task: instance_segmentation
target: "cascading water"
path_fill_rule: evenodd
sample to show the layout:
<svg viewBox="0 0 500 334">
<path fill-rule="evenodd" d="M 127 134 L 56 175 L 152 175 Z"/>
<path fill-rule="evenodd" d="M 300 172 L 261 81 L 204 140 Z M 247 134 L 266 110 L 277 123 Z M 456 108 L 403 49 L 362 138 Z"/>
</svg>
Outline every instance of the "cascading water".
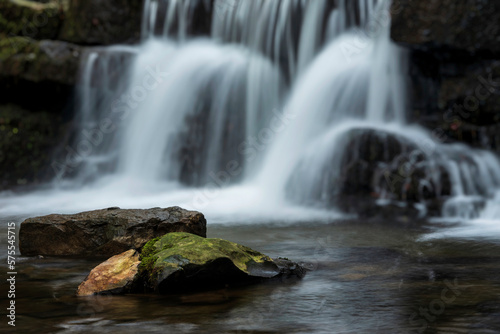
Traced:
<svg viewBox="0 0 500 334">
<path fill-rule="evenodd" d="M 326 206 L 329 216 L 343 193 L 358 177 L 372 187 L 368 190 L 378 205 L 391 204 L 414 206 L 425 216 L 430 199 L 443 201 L 441 216 L 468 219 L 487 215 L 491 220 L 499 217 L 494 194 L 500 186 L 500 162 L 490 153 L 437 143 L 423 130 L 405 125 L 405 105 L 404 54 L 389 41 L 390 0 L 147 0 L 144 8 L 141 45 L 134 47 L 112 47 L 91 51 L 82 66 L 75 140 L 58 162 L 59 180 L 51 194 L 32 194 L 40 201 L 36 210 L 47 210 L 63 197 L 70 211 L 113 205 L 131 206 L 178 205 L 226 216 L 243 212 L 258 212 L 267 217 L 279 211 L 285 216 L 306 206 L 323 215 Z M 16 212 L 17 205 L 12 199 L 2 210 Z M 379 143 L 382 153 L 376 153 L 370 143 Z M 392 184 L 388 179 L 395 176 L 400 180 Z M 67 154 L 77 156 L 68 163 Z M 406 167 L 412 173 L 401 173 Z M 487 199 L 486 210 L 480 210 Z"/>
<path fill-rule="evenodd" d="M 119 119 L 117 113 L 102 114 L 102 110 L 109 109 L 113 101 L 118 98 L 117 92 L 123 91 L 126 87 L 127 83 L 120 80 L 129 73 L 128 68 L 137 50 L 133 47 L 121 46 L 113 46 L 88 52 L 86 61 L 82 64 L 80 83 L 77 88 L 75 139 L 72 147 L 68 146 L 64 148 L 66 154 L 72 154 L 71 162 L 55 163 L 53 166 L 58 178 L 63 179 L 64 175 L 78 175 L 78 179 L 82 183 L 94 180 L 99 176 L 112 170 L 111 166 L 116 164 L 116 154 L 108 154 L 117 144 L 112 140 L 105 140 L 102 130 L 104 120 L 110 123 L 117 124 Z"/>
</svg>

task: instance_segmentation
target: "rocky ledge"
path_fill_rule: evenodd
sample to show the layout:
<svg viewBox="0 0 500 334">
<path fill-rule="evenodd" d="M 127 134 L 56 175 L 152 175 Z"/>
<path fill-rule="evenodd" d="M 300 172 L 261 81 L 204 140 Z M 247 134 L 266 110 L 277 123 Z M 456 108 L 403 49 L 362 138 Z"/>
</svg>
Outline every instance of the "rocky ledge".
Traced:
<svg viewBox="0 0 500 334">
<path fill-rule="evenodd" d="M 27 256 L 43 255 L 48 256 L 112 256 L 130 249 L 140 249 L 150 240 L 164 235 L 171 232 L 187 232 L 206 238 L 206 221 L 204 215 L 195 211 L 190 211 L 177 207 L 155 208 L 146 210 L 111 208 L 68 215 L 55 214 L 27 219 L 21 225 L 19 236 L 19 246 L 21 254 Z"/>
</svg>

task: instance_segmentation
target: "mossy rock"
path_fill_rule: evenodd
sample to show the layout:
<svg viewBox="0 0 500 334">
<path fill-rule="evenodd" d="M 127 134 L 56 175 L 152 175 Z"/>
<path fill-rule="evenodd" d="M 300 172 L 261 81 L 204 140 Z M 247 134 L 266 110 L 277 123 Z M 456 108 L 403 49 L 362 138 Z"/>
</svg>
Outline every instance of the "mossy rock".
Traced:
<svg viewBox="0 0 500 334">
<path fill-rule="evenodd" d="M 87 45 L 105 45 L 130 42 L 135 42 L 139 40 L 140 34 L 143 1 L 131 0 L 72 0 L 69 4 L 67 11 L 65 11 L 65 19 L 59 35 L 58 39 L 72 43 Z"/>
<path fill-rule="evenodd" d="M 21 36 L 36 39 L 53 39 L 57 37 L 64 18 L 64 8 L 67 2 L 66 0 L 53 0 L 45 3 L 23 0 L 0 0 L 0 32 L 0 37 L 6 37 Z"/>
<path fill-rule="evenodd" d="M 51 82 L 59 84 L 73 86 L 76 82 L 79 68 L 80 58 L 83 51 L 80 47 L 65 42 L 48 40 L 38 41 L 25 37 L 18 36 L 0 39 L 0 79 L 11 78 L 37 83 L 44 82 Z"/>
<path fill-rule="evenodd" d="M 289 261 L 281 260 L 274 260 L 263 254 L 244 246 L 228 241 L 220 239 L 208 239 L 186 233 L 170 233 L 162 237 L 154 239 L 147 243 L 144 247 L 141 255 L 140 276 L 147 290 L 153 290 L 160 293 L 164 293 L 203 290 L 209 288 L 217 288 L 245 284 L 252 282 L 281 277 L 285 275 L 302 277 L 305 272 L 302 267 Z"/>
</svg>

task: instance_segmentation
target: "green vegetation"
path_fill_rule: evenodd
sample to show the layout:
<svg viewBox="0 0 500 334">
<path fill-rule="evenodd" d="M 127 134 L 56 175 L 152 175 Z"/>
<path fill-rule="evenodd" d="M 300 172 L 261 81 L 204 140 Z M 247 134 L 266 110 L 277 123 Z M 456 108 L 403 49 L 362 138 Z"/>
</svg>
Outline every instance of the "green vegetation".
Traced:
<svg viewBox="0 0 500 334">
<path fill-rule="evenodd" d="M 217 259 L 226 258 L 230 260 L 236 267 L 244 273 L 251 275 L 256 265 L 270 265 L 274 268 L 272 259 L 265 255 L 249 248 L 232 242 L 220 239 L 209 239 L 186 233 L 169 233 L 162 237 L 151 240 L 144 246 L 141 255 L 141 264 L 139 267 L 139 275 L 148 282 L 149 286 L 155 286 L 160 275 L 165 277 L 176 271 L 182 270 L 185 265 L 196 265 L 203 266 L 212 262 Z"/>
<path fill-rule="evenodd" d="M 37 39 L 52 39 L 58 36 L 63 17 L 63 8 L 67 6 L 67 1 L 52 1 L 45 3 L 23 0 L 0 0 L 0 32 L 0 38 L 7 37 L 22 36 Z"/>
<path fill-rule="evenodd" d="M 27 55 L 31 55 L 32 60 L 36 58 L 36 56 L 39 52 L 39 48 L 37 43 L 32 39 L 20 36 L 15 36 L 11 37 L 0 39 L 0 61 L 4 61 L 15 55 L 19 55 L 22 54 L 22 57 L 28 59 Z"/>
</svg>

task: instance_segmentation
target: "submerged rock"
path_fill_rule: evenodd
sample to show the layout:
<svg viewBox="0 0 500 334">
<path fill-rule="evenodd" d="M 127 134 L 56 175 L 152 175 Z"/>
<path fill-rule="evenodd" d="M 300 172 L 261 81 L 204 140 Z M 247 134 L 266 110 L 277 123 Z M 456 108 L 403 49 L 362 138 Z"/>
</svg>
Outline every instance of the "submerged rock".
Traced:
<svg viewBox="0 0 500 334">
<path fill-rule="evenodd" d="M 77 296 L 88 296 L 101 293 L 107 293 L 118 294 L 128 291 L 134 280 L 138 271 L 138 267 L 140 263 L 139 258 L 139 253 L 135 250 L 130 250 L 114 256 L 94 268 L 83 282 L 79 285 L 77 292 Z"/>
<path fill-rule="evenodd" d="M 140 276 L 146 290 L 153 290 L 160 293 L 200 290 L 210 288 L 217 288 L 254 282 L 266 279 L 271 279 L 290 276 L 303 277 L 306 271 L 299 265 L 287 260 L 274 260 L 263 254 L 241 245 L 221 239 L 205 239 L 195 235 L 186 233 L 171 233 L 159 238 L 151 240 L 144 248 L 141 255 Z"/>
<path fill-rule="evenodd" d="M 204 215 L 195 211 L 188 211 L 178 207 L 165 208 L 167 209 L 157 208 L 143 210 L 111 208 L 68 215 L 55 214 L 27 219 L 21 225 L 19 236 L 19 247 L 22 254 L 26 256 L 42 255 L 55 256 L 79 256 L 83 255 L 100 256 L 112 256 L 132 248 L 140 250 L 150 239 L 172 232 L 188 232 L 202 237 L 206 237 L 206 221 Z"/>
</svg>

